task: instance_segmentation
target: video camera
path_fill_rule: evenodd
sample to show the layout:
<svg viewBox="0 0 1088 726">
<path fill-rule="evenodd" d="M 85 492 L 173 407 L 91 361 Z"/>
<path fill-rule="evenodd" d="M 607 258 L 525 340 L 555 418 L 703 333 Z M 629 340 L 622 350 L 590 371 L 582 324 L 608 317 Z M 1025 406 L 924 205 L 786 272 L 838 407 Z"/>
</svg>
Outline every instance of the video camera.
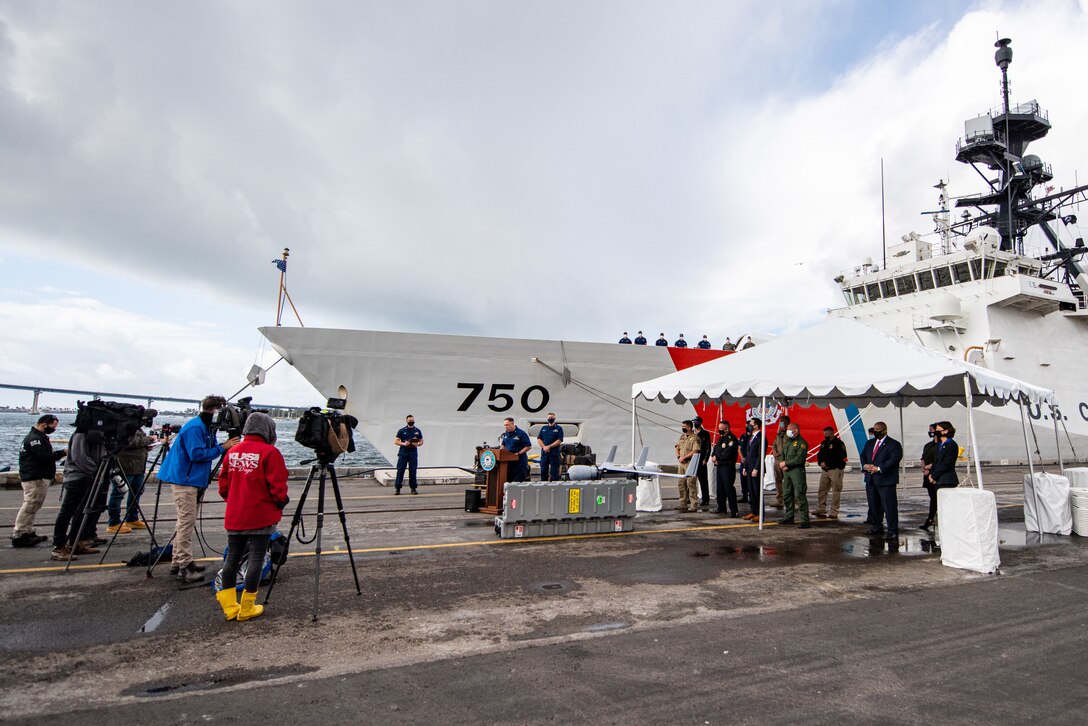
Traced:
<svg viewBox="0 0 1088 726">
<path fill-rule="evenodd" d="M 139 405 L 109 401 L 92 400 L 86 402 L 77 400 L 76 433 L 86 434 L 89 441 L 104 444 L 110 454 L 115 454 L 131 441 L 136 431 L 142 426 L 151 426 L 157 413 L 156 409 L 147 409 Z"/>
<path fill-rule="evenodd" d="M 342 453 L 350 453 L 356 450 L 352 433 L 358 424 L 358 419 L 352 415 L 340 413 L 346 406 L 346 399 L 338 398 L 329 398 L 325 409 L 312 407 L 301 415 L 295 438 L 296 442 L 315 451 L 320 459 L 330 464 Z"/>
<path fill-rule="evenodd" d="M 216 412 L 212 420 L 210 429 L 213 434 L 221 430 L 227 433 L 228 438 L 236 438 L 241 436 L 248 416 L 254 411 L 251 407 L 252 396 L 239 399 L 237 404 L 227 403 Z"/>
</svg>

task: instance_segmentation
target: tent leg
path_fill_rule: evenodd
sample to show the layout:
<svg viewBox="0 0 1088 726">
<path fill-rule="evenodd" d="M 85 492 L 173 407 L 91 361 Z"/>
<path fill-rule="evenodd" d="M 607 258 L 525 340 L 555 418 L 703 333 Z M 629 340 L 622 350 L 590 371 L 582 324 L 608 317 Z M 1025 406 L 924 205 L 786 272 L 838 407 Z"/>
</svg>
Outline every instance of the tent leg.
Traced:
<svg viewBox="0 0 1088 726">
<path fill-rule="evenodd" d="M 631 460 L 633 465 L 635 461 L 635 450 L 636 440 L 635 436 L 636 414 L 636 403 L 637 399 L 633 396 L 632 400 L 631 411 Z"/>
<path fill-rule="evenodd" d="M 761 430 L 760 434 L 761 438 L 762 448 L 759 459 L 760 463 L 758 484 L 759 490 L 759 510 L 758 529 L 762 532 L 764 525 L 764 490 L 763 483 L 766 453 L 766 398 L 762 396 L 760 417 L 761 423 Z"/>
<path fill-rule="evenodd" d="M 900 442 L 901 448 L 905 451 L 907 447 L 906 446 L 904 421 L 903 402 L 902 395 L 898 399 L 899 424 L 900 432 Z"/>
<path fill-rule="evenodd" d="M 972 457 L 974 461 L 979 490 L 983 490 L 984 486 L 976 439 L 975 428 L 973 418 L 973 403 L 970 385 L 970 375 L 964 375 L 965 403 L 967 408 L 969 436 L 971 445 Z"/>
<path fill-rule="evenodd" d="M 1027 429 L 1022 398 L 1018 398 L 1018 403 L 1026 452 L 1028 459 L 1029 471 L 1031 483 L 1032 495 L 1035 506 L 1036 516 L 1041 511 L 1036 490 L 1034 476 L 1035 472 L 1027 433 Z"/>
<path fill-rule="evenodd" d="M 1052 404 L 1051 407 L 1052 419 L 1054 423 L 1054 431 L 1056 447 L 1056 451 L 1059 467 L 1059 473 L 1064 475 L 1064 463 L 1062 455 L 1058 430 L 1058 418 L 1061 414 L 1057 406 Z"/>
</svg>

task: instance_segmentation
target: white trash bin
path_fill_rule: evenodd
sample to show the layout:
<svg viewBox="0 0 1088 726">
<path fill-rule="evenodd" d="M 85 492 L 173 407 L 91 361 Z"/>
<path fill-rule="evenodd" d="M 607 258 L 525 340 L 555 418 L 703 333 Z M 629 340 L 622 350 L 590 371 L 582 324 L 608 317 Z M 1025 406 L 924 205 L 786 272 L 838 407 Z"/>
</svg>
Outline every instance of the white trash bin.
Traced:
<svg viewBox="0 0 1088 726">
<path fill-rule="evenodd" d="M 941 543 L 942 563 L 946 566 L 974 571 L 986 574 L 995 572 L 1000 564 L 998 545 L 998 525 L 996 499 L 993 492 L 968 487 L 960 488 L 942 488 L 938 490 L 938 525 Z"/>
</svg>

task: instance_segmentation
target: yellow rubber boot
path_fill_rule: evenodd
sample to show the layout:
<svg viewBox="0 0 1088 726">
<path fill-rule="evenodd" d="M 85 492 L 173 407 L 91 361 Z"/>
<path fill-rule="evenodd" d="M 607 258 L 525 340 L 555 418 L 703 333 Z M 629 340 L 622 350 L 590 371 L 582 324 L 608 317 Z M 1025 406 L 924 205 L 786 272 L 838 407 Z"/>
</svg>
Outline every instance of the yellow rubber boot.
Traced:
<svg viewBox="0 0 1088 726">
<path fill-rule="evenodd" d="M 237 615 L 237 621 L 244 621 L 258 617 L 264 612 L 264 607 L 255 603 L 257 593 L 243 590 L 240 603 L 240 609 Z"/>
<path fill-rule="evenodd" d="M 230 621 L 236 619 L 239 613 L 240 608 L 236 599 L 237 591 L 233 588 L 220 590 L 215 596 L 223 610 L 226 620 Z"/>
</svg>

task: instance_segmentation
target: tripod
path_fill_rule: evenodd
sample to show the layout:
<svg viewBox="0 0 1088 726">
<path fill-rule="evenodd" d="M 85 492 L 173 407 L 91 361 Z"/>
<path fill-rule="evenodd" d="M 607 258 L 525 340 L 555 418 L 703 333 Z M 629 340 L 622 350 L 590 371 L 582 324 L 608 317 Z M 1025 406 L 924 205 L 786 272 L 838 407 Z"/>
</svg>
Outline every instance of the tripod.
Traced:
<svg viewBox="0 0 1088 726">
<path fill-rule="evenodd" d="M 93 482 L 84 499 L 83 515 L 76 533 L 75 541 L 69 548 L 69 554 L 63 571 L 68 572 L 78 543 L 86 528 L 92 514 L 102 512 L 102 507 L 98 506 L 98 500 L 110 484 L 112 474 L 124 472 L 117 458 L 116 453 L 111 446 L 110 453 L 100 461 Z M 147 526 L 154 548 L 155 544 L 154 532 L 148 524 L 138 501 L 134 499 L 133 504 L 142 522 Z M 101 564 L 117 536 L 118 532 L 115 532 L 99 563 Z M 131 509 L 126 507 L 126 518 Z"/>
<path fill-rule="evenodd" d="M 326 474 L 331 482 L 357 593 L 361 595 L 361 588 L 352 552 L 343 503 L 333 461 L 320 457 L 316 460 L 304 461 L 302 464 L 313 463 L 291 522 L 291 526 L 286 539 L 289 544 L 293 534 L 301 545 L 316 542 L 315 559 L 314 594 L 312 621 L 316 622 L 318 610 L 322 533 L 324 521 Z M 302 523 L 303 511 L 312 483 L 319 473 L 317 499 L 316 530 L 313 537 L 305 540 L 299 530 Z M 264 601 L 267 604 L 287 554 L 286 549 L 274 566 Z"/>
</svg>

